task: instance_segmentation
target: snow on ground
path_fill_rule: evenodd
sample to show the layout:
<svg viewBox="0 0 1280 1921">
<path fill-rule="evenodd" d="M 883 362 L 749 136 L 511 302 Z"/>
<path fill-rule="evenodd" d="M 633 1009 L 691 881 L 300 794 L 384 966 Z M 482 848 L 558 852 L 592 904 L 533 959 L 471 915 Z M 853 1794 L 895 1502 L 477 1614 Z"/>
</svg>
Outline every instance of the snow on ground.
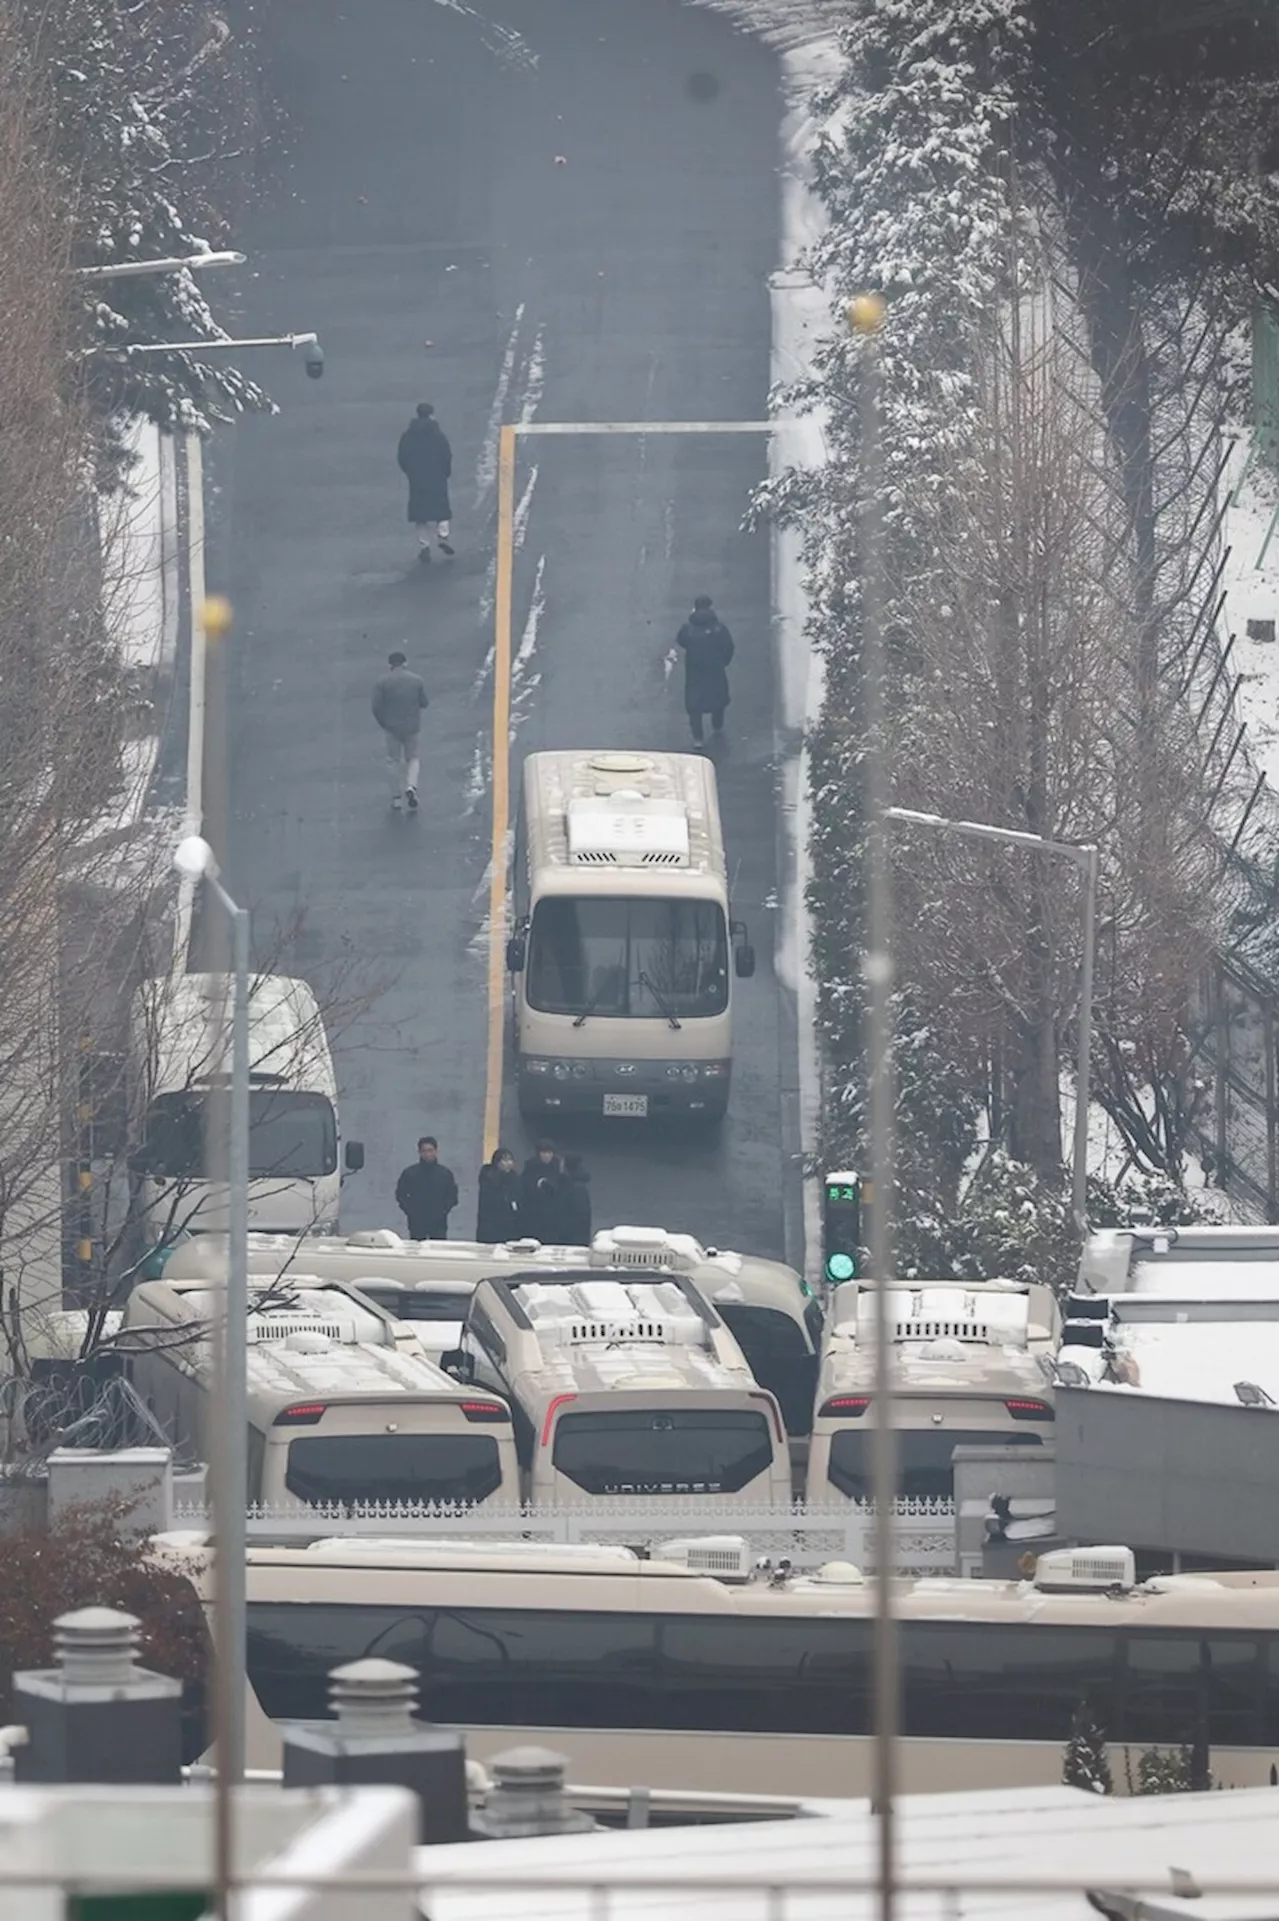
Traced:
<svg viewBox="0 0 1280 1921">
<path fill-rule="evenodd" d="M 1238 697 L 1241 718 L 1247 726 L 1248 751 L 1257 773 L 1265 773 L 1273 794 L 1280 786 L 1280 756 L 1277 738 L 1277 710 L 1280 699 L 1280 676 L 1277 671 L 1277 548 L 1275 479 L 1250 460 L 1252 438 L 1242 431 L 1237 440 L 1224 478 L 1231 495 L 1224 519 L 1223 538 L 1228 552 L 1223 580 L 1226 602 L 1221 622 L 1225 638 L 1234 635 L 1233 672 L 1244 676 Z M 1270 639 L 1249 637 L 1249 622 L 1270 623 Z"/>
</svg>

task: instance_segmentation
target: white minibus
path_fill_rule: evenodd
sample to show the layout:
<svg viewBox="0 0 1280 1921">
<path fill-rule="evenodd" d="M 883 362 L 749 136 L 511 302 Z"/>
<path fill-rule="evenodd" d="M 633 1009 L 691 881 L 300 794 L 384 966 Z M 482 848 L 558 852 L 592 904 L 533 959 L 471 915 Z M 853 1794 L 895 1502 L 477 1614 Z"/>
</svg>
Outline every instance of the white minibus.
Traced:
<svg viewBox="0 0 1280 1921">
<path fill-rule="evenodd" d="M 338 1229 L 342 1167 L 351 1173 L 363 1166 L 363 1146 L 352 1140 L 341 1152 L 335 1071 L 320 1009 L 307 982 L 282 976 L 261 976 L 251 984 L 249 1018 L 250 1070 L 250 1227 L 293 1234 L 330 1234 Z M 205 1122 L 210 1093 L 226 1086 L 230 1052 L 226 1042 L 231 1015 L 231 982 L 225 975 L 196 973 L 145 982 L 134 999 L 131 1042 L 132 1072 L 145 1106 L 141 1143 L 130 1159 L 135 1195 L 152 1237 L 163 1244 L 182 1234 L 227 1230 L 226 1186 L 206 1180 Z"/>
<path fill-rule="evenodd" d="M 715 1122 L 727 1111 L 731 1070 L 731 944 L 737 976 L 751 976 L 756 961 L 742 924 L 732 919 L 714 768 L 704 755 L 576 751 L 532 753 L 525 762 L 514 858 L 514 927 L 506 951 L 513 982 L 514 1032 L 520 1110 L 530 1120 L 573 1114 L 639 1119 L 689 1117 Z"/>
</svg>

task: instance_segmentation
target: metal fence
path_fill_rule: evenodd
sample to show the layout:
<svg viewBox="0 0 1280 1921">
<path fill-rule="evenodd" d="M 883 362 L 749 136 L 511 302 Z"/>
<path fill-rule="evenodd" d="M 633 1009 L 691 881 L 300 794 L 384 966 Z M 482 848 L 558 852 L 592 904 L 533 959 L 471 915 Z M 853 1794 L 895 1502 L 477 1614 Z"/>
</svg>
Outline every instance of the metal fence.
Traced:
<svg viewBox="0 0 1280 1921">
<path fill-rule="evenodd" d="M 873 1507 L 857 1503 L 832 1509 L 750 1506 L 676 1497 L 592 1501 L 571 1506 L 451 1508 L 368 1505 L 353 1511 L 307 1507 L 250 1507 L 247 1521 L 249 1540 L 261 1544 L 299 1544 L 334 1536 L 491 1542 L 618 1544 L 652 1554 L 674 1538 L 744 1537 L 756 1558 L 789 1559 L 796 1568 L 811 1569 L 835 1560 L 848 1561 L 864 1572 L 875 1570 Z M 903 1500 L 895 1508 L 896 1571 L 905 1576 L 950 1575 L 957 1570 L 956 1517 L 952 1501 Z M 204 1504 L 184 1504 L 179 1496 L 173 1508 L 173 1527 L 200 1530 L 214 1527 L 213 1516 Z"/>
<path fill-rule="evenodd" d="M 1277 1219 L 1277 1008 L 1275 984 L 1248 967 L 1217 959 L 1203 976 L 1197 1008 L 1196 1057 L 1210 1093 L 1198 1130 L 1202 1156 L 1213 1171 L 1213 1177 L 1247 1218 Z"/>
</svg>

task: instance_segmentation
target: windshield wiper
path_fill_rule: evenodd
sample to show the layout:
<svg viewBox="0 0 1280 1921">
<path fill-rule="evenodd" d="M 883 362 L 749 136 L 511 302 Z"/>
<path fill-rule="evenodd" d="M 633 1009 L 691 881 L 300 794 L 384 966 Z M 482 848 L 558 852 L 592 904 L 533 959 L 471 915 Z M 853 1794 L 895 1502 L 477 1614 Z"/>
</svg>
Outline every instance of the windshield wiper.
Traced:
<svg viewBox="0 0 1280 1921">
<path fill-rule="evenodd" d="M 575 1029 L 580 1028 L 595 1011 L 613 983 L 608 986 L 602 988 L 593 996 L 580 1014 L 575 1017 L 572 1024 Z"/>
<path fill-rule="evenodd" d="M 673 1011 L 670 1004 L 659 991 L 646 973 L 642 970 L 637 974 L 638 983 L 649 991 L 673 1031 L 681 1031 L 682 1024 Z"/>
</svg>

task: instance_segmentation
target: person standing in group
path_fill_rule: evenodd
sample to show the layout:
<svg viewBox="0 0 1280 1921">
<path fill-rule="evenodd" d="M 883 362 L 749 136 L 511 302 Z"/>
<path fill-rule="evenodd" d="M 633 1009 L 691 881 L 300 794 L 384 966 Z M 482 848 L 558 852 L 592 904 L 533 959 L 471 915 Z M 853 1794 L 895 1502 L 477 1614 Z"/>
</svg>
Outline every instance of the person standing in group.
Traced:
<svg viewBox="0 0 1280 1921">
<path fill-rule="evenodd" d="M 451 474 L 452 457 L 450 443 L 440 427 L 430 403 L 421 402 L 417 405 L 415 417 L 399 438 L 397 463 L 409 482 L 408 519 L 417 531 L 420 563 L 430 563 L 430 540 L 434 529 L 442 553 L 452 557 L 455 551 L 449 540 L 451 513 L 448 484 Z"/>
<path fill-rule="evenodd" d="M 408 669 L 404 652 L 394 651 L 388 657 L 388 671 L 376 681 L 371 704 L 373 716 L 384 733 L 393 809 L 399 811 L 403 803 L 412 813 L 418 810 L 418 785 L 420 772 L 419 741 L 421 715 L 428 705 L 428 696 L 421 677 Z"/>
<path fill-rule="evenodd" d="M 518 1238 L 520 1230 L 521 1185 L 514 1157 L 509 1149 L 499 1146 L 479 1172 L 476 1240 L 483 1243 L 498 1244 Z"/>
<path fill-rule="evenodd" d="M 734 655 L 734 644 L 731 634 L 715 612 L 710 596 L 700 595 L 695 598 L 692 611 L 677 635 L 677 645 L 685 651 L 685 706 L 694 740 L 700 743 L 704 740 L 703 715 L 710 715 L 713 730 L 717 735 L 723 731 L 725 713 L 730 697 L 726 670 Z"/>
<path fill-rule="evenodd" d="M 563 1169 L 558 1155 L 551 1141 L 541 1140 L 536 1145 L 535 1152 L 526 1162 L 520 1178 L 520 1231 L 522 1236 L 546 1243 L 555 1243 L 559 1224 L 559 1201 Z"/>
<path fill-rule="evenodd" d="M 558 1196 L 556 1241 L 567 1246 L 590 1246 L 592 1237 L 592 1213 L 589 1189 L 590 1176 L 579 1155 L 566 1155 Z"/>
<path fill-rule="evenodd" d="M 396 1185 L 395 1200 L 406 1218 L 408 1237 L 414 1240 L 442 1240 L 448 1237 L 448 1217 L 458 1200 L 458 1189 L 453 1173 L 438 1159 L 438 1145 L 435 1137 L 425 1136 L 418 1139 L 418 1159 L 402 1170 Z"/>
</svg>

